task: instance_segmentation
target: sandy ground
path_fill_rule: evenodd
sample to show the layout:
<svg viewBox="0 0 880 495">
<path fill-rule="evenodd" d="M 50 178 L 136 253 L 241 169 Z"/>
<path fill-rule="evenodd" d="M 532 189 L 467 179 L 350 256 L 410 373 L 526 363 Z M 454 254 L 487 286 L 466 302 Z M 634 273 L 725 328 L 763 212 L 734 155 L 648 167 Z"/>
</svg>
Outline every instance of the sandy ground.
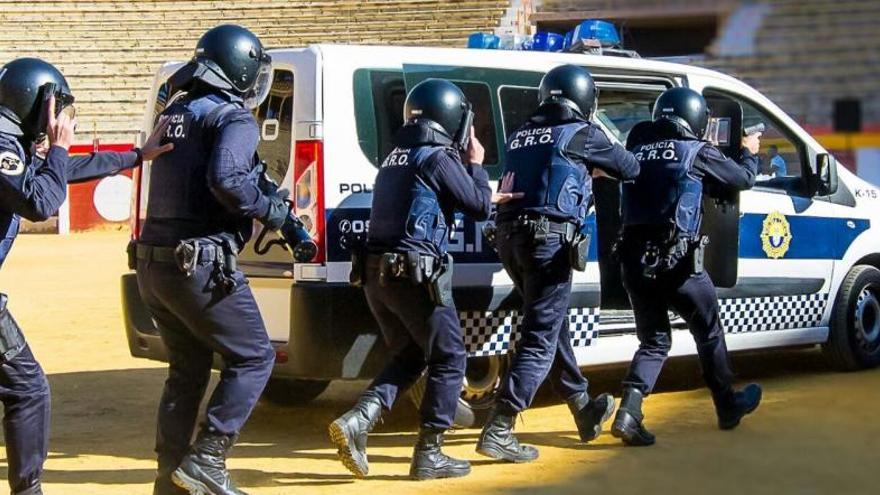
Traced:
<svg viewBox="0 0 880 495">
<path fill-rule="evenodd" d="M 354 480 L 336 460 L 325 436 L 326 424 L 349 406 L 364 383 L 337 383 L 308 407 L 286 408 L 260 403 L 229 463 L 239 484 L 253 494 L 316 493 L 320 494 L 445 492 L 450 493 L 781 493 L 877 493 L 876 465 L 880 444 L 880 371 L 845 374 L 829 372 L 817 351 L 799 350 L 735 357 L 734 362 L 742 380 L 759 380 L 765 387 L 765 400 L 760 410 L 733 433 L 716 429 L 709 396 L 701 387 L 693 359 L 671 362 L 660 391 L 647 402 L 648 423 L 660 439 L 656 447 L 641 449 L 624 448 L 607 434 L 591 445 L 578 444 L 567 409 L 549 396 L 539 398 L 536 407 L 524 414 L 518 428 L 521 438 L 541 448 L 541 460 L 529 465 L 504 465 L 482 459 L 473 452 L 477 430 L 457 431 L 448 437 L 448 453 L 474 460 L 474 474 L 461 480 L 419 483 L 405 481 L 417 419 L 408 403 L 402 403 L 371 438 L 371 478 L 363 481 Z M 125 271 L 125 233 L 100 233 L 65 237 L 35 235 L 21 236 L 0 274 L 0 289 L 10 295 L 12 309 L 49 376 L 53 391 L 53 428 L 44 486 L 47 495 L 149 494 L 154 468 L 152 448 L 155 408 L 165 375 L 161 365 L 129 357 L 120 315 L 119 276 Z M 593 391 L 617 391 L 622 367 L 590 372 Z"/>
</svg>

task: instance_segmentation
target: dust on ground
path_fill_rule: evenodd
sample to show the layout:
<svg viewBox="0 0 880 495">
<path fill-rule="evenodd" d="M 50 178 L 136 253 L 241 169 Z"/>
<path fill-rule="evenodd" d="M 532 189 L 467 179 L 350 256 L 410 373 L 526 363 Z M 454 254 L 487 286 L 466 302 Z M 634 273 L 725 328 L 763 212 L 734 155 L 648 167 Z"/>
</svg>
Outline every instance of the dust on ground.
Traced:
<svg viewBox="0 0 880 495">
<path fill-rule="evenodd" d="M 371 476 L 366 480 L 355 480 L 337 460 L 326 438 L 326 425 L 351 405 L 364 383 L 336 383 L 309 406 L 288 408 L 260 403 L 228 462 L 241 487 L 252 494 L 459 493 L 680 493 L 750 494 L 813 493 L 872 493 L 876 491 L 876 462 L 880 440 L 880 371 L 840 374 L 829 371 L 816 350 L 795 350 L 734 357 L 740 380 L 758 380 L 766 387 L 763 406 L 732 433 L 717 430 L 709 396 L 701 385 L 693 359 L 672 361 L 657 393 L 646 402 L 647 423 L 658 436 L 658 444 L 649 448 L 625 448 L 608 434 L 588 445 L 579 444 L 567 409 L 547 393 L 520 420 L 517 429 L 522 440 L 539 446 L 541 459 L 528 465 L 498 464 L 473 453 L 478 430 L 459 430 L 447 436 L 447 453 L 474 461 L 473 475 L 459 480 L 415 483 L 405 479 L 418 420 L 409 403 L 403 401 L 370 438 Z M 0 290 L 10 295 L 10 307 L 49 376 L 53 393 L 52 436 L 44 483 L 46 495 L 150 494 L 154 471 L 153 444 L 156 406 L 165 376 L 163 365 L 130 357 L 121 319 L 119 277 L 125 270 L 126 234 L 105 232 L 67 236 L 21 235 L 0 273 Z M 587 371 L 593 392 L 618 391 L 623 367 Z M 0 469 L 5 470 L 5 454 L 0 451 Z"/>
</svg>

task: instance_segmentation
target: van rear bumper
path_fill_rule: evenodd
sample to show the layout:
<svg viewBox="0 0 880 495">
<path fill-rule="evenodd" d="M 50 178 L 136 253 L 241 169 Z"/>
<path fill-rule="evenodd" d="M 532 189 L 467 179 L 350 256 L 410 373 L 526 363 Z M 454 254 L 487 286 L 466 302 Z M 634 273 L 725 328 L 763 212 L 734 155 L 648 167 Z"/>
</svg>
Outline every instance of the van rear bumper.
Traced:
<svg viewBox="0 0 880 495">
<path fill-rule="evenodd" d="M 379 334 L 378 327 L 370 312 L 362 291 L 347 284 L 300 283 L 290 285 L 287 289 L 290 299 L 290 333 L 288 342 L 275 342 L 276 360 L 273 376 L 280 377 L 321 380 L 371 378 L 379 372 L 387 361 L 388 352 Z M 135 357 L 167 362 L 168 355 L 155 324 L 139 293 L 135 273 L 122 275 L 121 284 L 123 313 L 127 338 L 131 355 Z"/>
</svg>

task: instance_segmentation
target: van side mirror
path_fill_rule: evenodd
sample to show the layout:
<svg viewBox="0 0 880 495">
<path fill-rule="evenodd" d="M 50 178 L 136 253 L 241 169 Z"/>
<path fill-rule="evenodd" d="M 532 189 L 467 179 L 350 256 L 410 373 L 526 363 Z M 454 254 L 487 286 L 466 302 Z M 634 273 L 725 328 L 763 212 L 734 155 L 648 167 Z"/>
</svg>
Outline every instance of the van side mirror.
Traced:
<svg viewBox="0 0 880 495">
<path fill-rule="evenodd" d="M 827 153 L 820 153 L 816 155 L 816 161 L 811 180 L 811 191 L 814 196 L 825 196 L 833 194 L 837 191 L 838 185 L 836 169 L 836 163 L 833 157 Z"/>
</svg>

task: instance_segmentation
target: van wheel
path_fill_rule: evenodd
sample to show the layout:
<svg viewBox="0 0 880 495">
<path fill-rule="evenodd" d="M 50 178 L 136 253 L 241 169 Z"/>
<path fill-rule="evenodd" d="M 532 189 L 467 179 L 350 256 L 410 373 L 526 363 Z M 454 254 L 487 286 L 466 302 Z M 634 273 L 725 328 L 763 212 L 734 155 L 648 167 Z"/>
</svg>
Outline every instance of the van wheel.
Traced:
<svg viewBox="0 0 880 495">
<path fill-rule="evenodd" d="M 831 365 L 840 370 L 847 371 L 876 367 L 880 362 L 880 270 L 872 266 L 858 265 L 851 269 L 842 283 L 832 313 L 829 339 L 823 346 L 823 350 Z"/>
<path fill-rule="evenodd" d="M 279 378 L 270 378 L 264 390 L 263 397 L 270 403 L 283 406 L 302 406 L 307 404 L 319 396 L 329 385 L 331 381 Z"/>
<path fill-rule="evenodd" d="M 489 413 L 494 404 L 502 379 L 506 372 L 509 365 L 509 355 L 498 355 L 494 356 L 468 358 L 463 387 L 461 395 L 459 399 L 454 422 L 457 427 L 464 428 L 482 427 L 488 418 Z M 420 407 L 426 389 L 427 375 L 423 374 L 421 378 L 410 388 L 410 398 L 416 407 Z"/>
</svg>

